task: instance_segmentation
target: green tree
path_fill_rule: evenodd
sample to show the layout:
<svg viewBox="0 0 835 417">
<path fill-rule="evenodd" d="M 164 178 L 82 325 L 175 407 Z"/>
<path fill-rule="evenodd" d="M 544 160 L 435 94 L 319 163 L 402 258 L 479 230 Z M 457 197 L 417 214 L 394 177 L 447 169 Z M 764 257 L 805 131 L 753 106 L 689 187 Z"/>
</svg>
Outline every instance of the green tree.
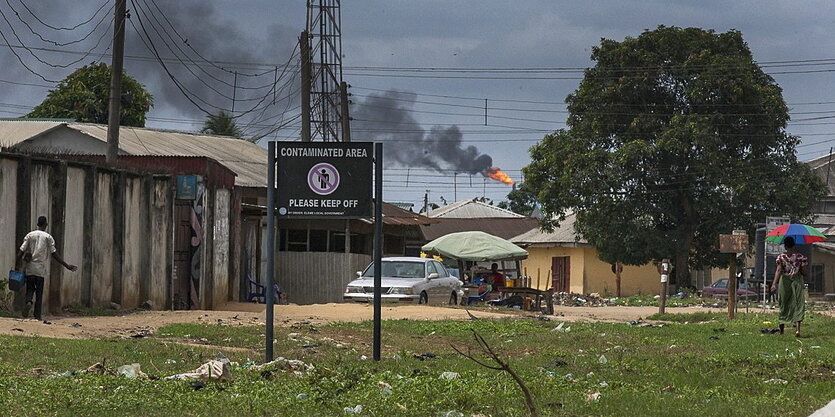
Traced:
<svg viewBox="0 0 835 417">
<path fill-rule="evenodd" d="M 523 183 L 522 186 L 509 192 L 507 196 L 507 200 L 501 201 L 497 204 L 498 207 L 512 211 L 515 213 L 529 216 L 532 212 L 536 203 L 535 194 L 525 186 L 528 183 Z"/>
<path fill-rule="evenodd" d="M 677 284 L 690 284 L 689 267 L 726 266 L 729 258 L 718 253 L 718 235 L 740 227 L 750 232 L 769 215 L 788 215 L 797 220 L 807 216 L 824 191 L 822 182 L 795 156 L 799 139 L 785 131 L 789 116 L 779 85 L 756 64 L 739 31 L 717 33 L 696 28 L 661 27 L 621 42 L 603 39 L 591 54 L 596 66 L 587 70 L 577 90 L 568 97 L 568 128 L 549 135 L 531 149 L 532 162 L 523 172 L 546 216 L 546 228 L 554 226 L 568 211 L 578 212 L 577 230 L 598 249 L 602 260 L 636 265 L 666 257 L 674 258 Z"/>
<path fill-rule="evenodd" d="M 231 115 L 221 109 L 217 115 L 209 115 L 203 125 L 201 132 L 202 133 L 224 136 L 228 136 L 238 138 L 242 138 L 242 132 L 238 127 L 235 121 Z"/>
<path fill-rule="evenodd" d="M 26 117 L 31 118 L 66 118 L 81 122 L 106 124 L 108 120 L 109 92 L 111 73 L 110 67 L 103 63 L 93 63 L 76 70 L 59 83 L 55 89 L 50 90 L 44 101 L 33 109 Z M 153 98 L 144 86 L 128 75 L 123 73 L 122 79 L 121 116 L 121 125 L 143 127 L 146 120 L 146 115 L 153 105 Z"/>
</svg>

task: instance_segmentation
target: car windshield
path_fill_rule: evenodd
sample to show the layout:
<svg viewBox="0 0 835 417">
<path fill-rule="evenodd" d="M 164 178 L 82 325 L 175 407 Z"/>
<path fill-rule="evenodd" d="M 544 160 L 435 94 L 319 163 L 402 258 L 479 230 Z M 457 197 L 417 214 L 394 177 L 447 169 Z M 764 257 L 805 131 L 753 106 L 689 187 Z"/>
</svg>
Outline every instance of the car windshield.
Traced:
<svg viewBox="0 0 835 417">
<path fill-rule="evenodd" d="M 425 263 L 423 262 L 395 261 L 382 261 L 382 276 L 390 278 L 423 278 L 426 276 L 425 271 Z M 365 277 L 374 277 L 374 267 L 373 262 L 365 271 L 362 276 Z"/>
</svg>

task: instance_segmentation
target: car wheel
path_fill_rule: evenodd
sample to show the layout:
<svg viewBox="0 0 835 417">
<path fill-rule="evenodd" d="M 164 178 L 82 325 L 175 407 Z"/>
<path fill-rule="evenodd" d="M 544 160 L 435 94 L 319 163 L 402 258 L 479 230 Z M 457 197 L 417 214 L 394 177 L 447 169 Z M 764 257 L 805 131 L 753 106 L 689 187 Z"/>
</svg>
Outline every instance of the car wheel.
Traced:
<svg viewBox="0 0 835 417">
<path fill-rule="evenodd" d="M 428 296 L 426 292 L 421 292 L 419 298 L 418 303 L 421 304 L 428 304 Z"/>
<path fill-rule="evenodd" d="M 449 303 L 449 305 L 457 305 L 457 294 L 454 292 L 452 292 L 450 296 Z"/>
</svg>

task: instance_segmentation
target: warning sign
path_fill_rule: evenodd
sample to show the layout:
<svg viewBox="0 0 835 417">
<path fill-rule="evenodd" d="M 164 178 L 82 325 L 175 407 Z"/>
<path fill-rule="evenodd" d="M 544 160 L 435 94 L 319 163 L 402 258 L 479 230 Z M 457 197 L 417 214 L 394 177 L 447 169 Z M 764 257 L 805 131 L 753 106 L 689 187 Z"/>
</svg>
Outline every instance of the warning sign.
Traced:
<svg viewBox="0 0 835 417">
<path fill-rule="evenodd" d="M 353 218 L 370 217 L 372 213 L 371 199 L 373 170 L 373 150 L 372 143 L 362 142 L 306 142 L 277 142 L 276 150 L 277 170 L 277 205 L 279 216 L 307 218 L 328 217 Z"/>
</svg>

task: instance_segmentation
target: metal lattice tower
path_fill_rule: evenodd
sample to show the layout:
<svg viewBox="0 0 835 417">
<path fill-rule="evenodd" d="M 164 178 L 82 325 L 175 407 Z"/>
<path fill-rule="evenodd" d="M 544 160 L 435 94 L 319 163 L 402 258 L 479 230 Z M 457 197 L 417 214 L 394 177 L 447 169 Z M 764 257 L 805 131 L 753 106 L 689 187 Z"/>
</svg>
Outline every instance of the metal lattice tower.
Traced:
<svg viewBox="0 0 835 417">
<path fill-rule="evenodd" d="M 337 141 L 351 140 L 344 136 L 340 89 L 342 84 L 341 21 L 340 0 L 307 0 L 307 19 L 306 30 L 309 35 L 310 69 L 311 73 L 310 100 L 310 140 Z"/>
</svg>

